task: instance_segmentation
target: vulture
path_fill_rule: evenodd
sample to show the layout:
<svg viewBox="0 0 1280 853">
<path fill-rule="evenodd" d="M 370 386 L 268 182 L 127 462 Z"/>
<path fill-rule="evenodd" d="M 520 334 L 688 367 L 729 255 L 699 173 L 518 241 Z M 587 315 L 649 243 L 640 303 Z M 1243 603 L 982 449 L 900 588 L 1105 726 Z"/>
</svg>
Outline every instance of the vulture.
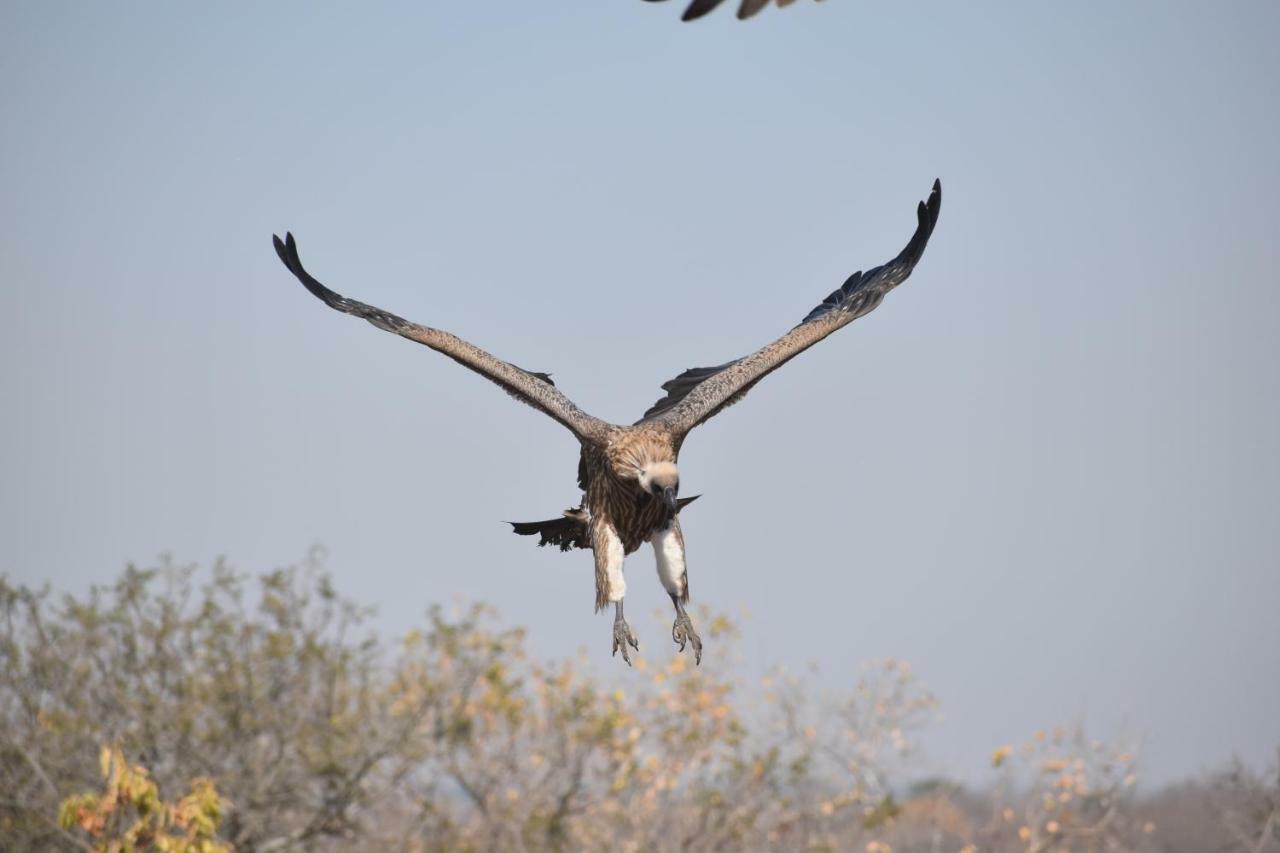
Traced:
<svg viewBox="0 0 1280 853">
<path fill-rule="evenodd" d="M 512 524 L 516 534 L 540 537 L 539 545 L 554 545 L 565 551 L 588 548 L 594 555 L 596 611 L 614 606 L 613 651 L 631 664 L 628 648 L 639 649 L 638 640 L 624 617 L 624 558 L 648 542 L 654 550 L 658 576 L 676 611 L 671 637 L 682 653 L 688 645 L 700 665 L 703 646 L 686 609 L 690 593 L 680 512 L 694 497 L 681 498 L 677 459 L 688 432 L 738 401 L 762 379 L 816 343 L 876 308 L 888 292 L 906 280 L 921 258 L 939 216 L 942 189 L 936 180 L 928 199 L 918 204 L 916 230 L 903 249 L 886 264 L 852 274 L 786 333 L 751 354 L 714 366 L 689 369 L 662 385 L 665 392 L 633 425 L 613 424 L 587 414 L 556 387 L 549 374 L 521 369 L 446 331 L 414 323 L 379 308 L 340 295 L 319 282 L 303 267 L 293 234 L 272 237 L 278 257 L 305 288 L 331 308 L 364 319 L 376 327 L 432 348 L 498 385 L 513 397 L 545 414 L 571 431 L 581 445 L 577 476 L 582 495 L 578 505 L 547 521 Z"/>
<path fill-rule="evenodd" d="M 725 0 L 692 0 L 682 16 L 682 21 L 691 21 L 706 15 L 722 4 Z M 737 17 L 742 20 L 752 17 L 768 5 L 771 0 L 741 0 L 737 13 Z M 784 7 L 792 4 L 796 0 L 773 0 L 778 7 Z M 663 2 L 663 0 L 648 0 L 648 2 Z"/>
</svg>

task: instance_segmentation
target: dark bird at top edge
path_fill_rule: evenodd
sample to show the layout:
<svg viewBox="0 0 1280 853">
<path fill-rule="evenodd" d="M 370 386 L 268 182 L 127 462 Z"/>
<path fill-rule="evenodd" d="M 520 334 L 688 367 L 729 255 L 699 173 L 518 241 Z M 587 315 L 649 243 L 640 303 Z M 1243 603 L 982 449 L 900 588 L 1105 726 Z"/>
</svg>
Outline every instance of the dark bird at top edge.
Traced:
<svg viewBox="0 0 1280 853">
<path fill-rule="evenodd" d="M 701 18 L 715 9 L 722 4 L 725 0 L 692 0 L 682 15 L 682 21 L 689 21 Z M 741 0 L 736 16 L 741 20 L 745 20 L 753 16 L 769 5 L 770 0 Z M 775 4 L 780 8 L 791 5 L 796 0 L 774 0 Z M 647 0 L 647 2 L 663 2 L 663 0 Z"/>
</svg>

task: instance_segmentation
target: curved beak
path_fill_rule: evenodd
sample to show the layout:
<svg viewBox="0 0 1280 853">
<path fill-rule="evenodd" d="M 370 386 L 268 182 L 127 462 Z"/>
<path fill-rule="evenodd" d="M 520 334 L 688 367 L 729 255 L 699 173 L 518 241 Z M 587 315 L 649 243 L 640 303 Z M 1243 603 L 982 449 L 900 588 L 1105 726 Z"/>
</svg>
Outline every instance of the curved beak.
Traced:
<svg viewBox="0 0 1280 853">
<path fill-rule="evenodd" d="M 676 492 L 675 488 L 667 487 L 662 491 L 662 500 L 669 512 L 673 515 L 678 511 L 678 504 Z"/>
</svg>

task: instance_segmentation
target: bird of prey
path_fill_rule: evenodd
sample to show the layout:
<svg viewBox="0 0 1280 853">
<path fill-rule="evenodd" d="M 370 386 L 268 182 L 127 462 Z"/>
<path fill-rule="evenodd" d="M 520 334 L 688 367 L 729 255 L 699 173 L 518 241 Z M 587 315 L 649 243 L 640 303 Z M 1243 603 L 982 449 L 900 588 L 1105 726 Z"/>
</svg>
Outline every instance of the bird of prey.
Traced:
<svg viewBox="0 0 1280 853">
<path fill-rule="evenodd" d="M 339 295 L 312 277 L 302 265 L 293 236 L 273 237 L 276 252 L 287 268 L 313 294 L 330 307 L 443 353 L 569 429 L 581 444 L 577 479 L 583 495 L 578 506 L 549 521 L 514 524 L 516 534 L 540 536 L 540 545 L 555 544 L 563 550 L 590 549 L 594 555 L 596 612 L 614 604 L 613 647 L 630 664 L 628 646 L 638 650 L 638 641 L 624 618 L 624 558 L 648 541 L 655 551 L 658 575 L 676 610 L 672 636 L 682 653 L 688 644 L 700 664 L 703 644 L 686 611 L 689 593 L 684 540 L 678 514 L 693 498 L 679 498 L 678 454 L 689 432 L 741 398 L 763 378 L 824 338 L 877 307 L 887 293 L 908 278 L 920 259 L 936 223 L 941 205 L 941 185 L 936 180 L 927 201 L 918 204 L 916 231 L 898 255 L 881 266 L 853 274 L 785 334 L 751 354 L 719 365 L 687 370 L 661 386 L 666 393 L 634 425 L 614 425 L 583 412 L 556 387 L 548 374 L 523 370 L 450 333 L 411 322 L 383 310 Z"/>
<path fill-rule="evenodd" d="M 712 11 L 724 2 L 724 0 L 692 0 L 682 16 L 682 20 L 689 21 L 702 17 Z M 769 5 L 770 0 L 741 0 L 737 14 L 738 19 L 744 20 L 751 17 Z M 781 8 L 792 4 L 796 0 L 774 0 L 777 6 Z M 662 2 L 662 0 L 648 0 L 648 2 Z"/>
</svg>

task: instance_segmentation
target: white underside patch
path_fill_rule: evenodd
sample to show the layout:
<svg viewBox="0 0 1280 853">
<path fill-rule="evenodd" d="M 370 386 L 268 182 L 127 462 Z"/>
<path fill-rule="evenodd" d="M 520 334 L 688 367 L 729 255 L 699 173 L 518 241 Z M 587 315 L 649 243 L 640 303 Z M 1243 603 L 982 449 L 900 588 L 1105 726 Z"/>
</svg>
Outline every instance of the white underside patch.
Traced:
<svg viewBox="0 0 1280 853">
<path fill-rule="evenodd" d="M 683 595 L 686 584 L 686 563 L 683 545 L 674 528 L 654 532 L 650 540 L 655 552 L 659 579 L 668 593 L 678 596 Z"/>
<path fill-rule="evenodd" d="M 608 584 L 608 601 L 616 602 L 622 600 L 626 593 L 626 584 L 623 572 L 625 554 L 621 540 L 611 528 L 605 526 L 603 533 Z"/>
</svg>

